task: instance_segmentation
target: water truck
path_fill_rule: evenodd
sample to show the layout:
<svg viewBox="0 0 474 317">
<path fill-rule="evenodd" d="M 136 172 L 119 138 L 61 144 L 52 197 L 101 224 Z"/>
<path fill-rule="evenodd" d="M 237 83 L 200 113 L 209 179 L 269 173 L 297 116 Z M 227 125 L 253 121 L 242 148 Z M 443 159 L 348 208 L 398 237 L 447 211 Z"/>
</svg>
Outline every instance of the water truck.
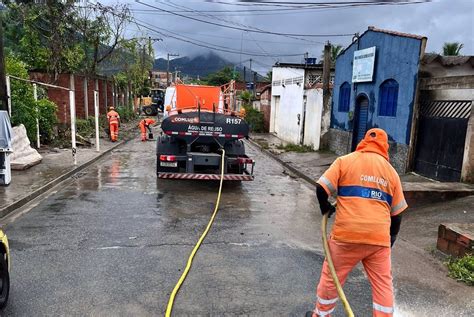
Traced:
<svg viewBox="0 0 474 317">
<path fill-rule="evenodd" d="M 255 162 L 246 155 L 243 139 L 248 138 L 249 126 L 244 118 L 244 113 L 231 110 L 232 104 L 235 99 L 233 93 L 234 89 L 227 85 L 223 87 L 177 84 L 166 89 L 164 118 L 161 124 L 162 134 L 157 141 L 157 178 L 173 179 L 220 180 L 222 148 L 225 150 L 224 165 L 224 181 L 250 181 L 254 179 L 253 173 Z"/>
</svg>

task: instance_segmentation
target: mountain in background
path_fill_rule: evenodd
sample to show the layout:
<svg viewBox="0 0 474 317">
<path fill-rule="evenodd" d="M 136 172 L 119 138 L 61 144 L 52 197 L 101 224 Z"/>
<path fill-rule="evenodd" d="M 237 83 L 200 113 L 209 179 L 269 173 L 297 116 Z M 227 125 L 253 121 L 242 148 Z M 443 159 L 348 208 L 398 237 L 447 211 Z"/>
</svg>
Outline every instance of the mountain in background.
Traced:
<svg viewBox="0 0 474 317">
<path fill-rule="evenodd" d="M 191 58 L 189 57 L 180 57 L 170 60 L 169 72 L 173 72 L 176 70 L 180 71 L 182 75 L 187 75 L 193 78 L 201 77 L 202 78 L 208 75 L 208 74 L 216 72 L 227 66 L 233 68 L 234 64 L 228 61 L 219 55 L 211 52 L 207 54 L 199 55 Z M 155 59 L 153 70 L 167 71 L 167 60 L 163 58 Z M 246 81 L 251 82 L 253 81 L 253 76 L 247 67 L 246 74 Z M 243 78 L 243 67 L 236 66 L 236 71 L 240 72 L 240 78 Z M 257 73 L 257 81 L 262 81 L 264 77 Z"/>
<path fill-rule="evenodd" d="M 196 76 L 204 77 L 209 74 L 218 71 L 227 66 L 233 67 L 233 64 L 220 56 L 214 53 L 210 52 L 209 54 L 203 55 L 199 55 L 193 58 L 187 57 L 181 57 L 170 60 L 170 66 L 169 68 L 170 72 L 174 72 L 176 70 L 180 71 L 184 74 L 195 78 Z M 155 59 L 154 70 L 167 71 L 167 60 L 163 58 Z"/>
</svg>

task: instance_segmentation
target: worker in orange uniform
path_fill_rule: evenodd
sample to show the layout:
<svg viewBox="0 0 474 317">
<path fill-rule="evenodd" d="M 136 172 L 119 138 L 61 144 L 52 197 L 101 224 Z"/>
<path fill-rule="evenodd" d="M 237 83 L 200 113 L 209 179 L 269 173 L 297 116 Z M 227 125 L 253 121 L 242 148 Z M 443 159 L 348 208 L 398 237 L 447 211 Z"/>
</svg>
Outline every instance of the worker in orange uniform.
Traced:
<svg viewBox="0 0 474 317">
<path fill-rule="evenodd" d="M 145 118 L 139 122 L 139 126 L 141 131 L 141 141 L 146 141 L 147 139 L 147 128 L 150 133 L 151 133 L 151 129 L 150 126 L 156 122 L 155 120 L 149 118 Z"/>
<path fill-rule="evenodd" d="M 120 117 L 118 113 L 112 105 L 110 108 L 109 106 L 109 112 L 107 113 L 107 117 L 109 124 L 110 134 L 110 138 L 112 142 L 116 142 L 118 138 L 118 131 L 120 124 Z"/>
<path fill-rule="evenodd" d="M 372 287 L 373 309 L 373 316 L 378 317 L 393 316 L 394 306 L 393 289 L 391 269 L 391 249 L 398 234 L 401 222 L 401 213 L 408 207 L 404 197 L 399 176 L 389 162 L 388 151 L 389 147 L 387 134 L 384 130 L 375 128 L 369 130 L 354 152 L 338 158 L 318 181 L 316 191 L 322 214 L 337 212 L 328 244 L 338 278 L 342 286 L 351 270 L 361 261 Z M 317 298 L 315 310 L 307 313 L 306 317 L 329 317 L 335 308 L 338 296 L 326 259 L 323 266 L 319 284 L 317 288 Z M 328 196 L 337 194 L 337 208 L 328 202 Z"/>
</svg>

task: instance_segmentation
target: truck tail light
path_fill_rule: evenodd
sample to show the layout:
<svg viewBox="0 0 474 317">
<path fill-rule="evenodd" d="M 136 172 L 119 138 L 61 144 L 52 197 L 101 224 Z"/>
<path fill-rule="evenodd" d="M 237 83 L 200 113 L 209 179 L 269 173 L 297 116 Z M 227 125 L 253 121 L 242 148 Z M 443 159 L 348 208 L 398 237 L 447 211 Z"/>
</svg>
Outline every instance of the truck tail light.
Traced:
<svg viewBox="0 0 474 317">
<path fill-rule="evenodd" d="M 252 164 L 254 162 L 253 159 L 250 158 L 240 157 L 236 159 L 239 164 Z"/>
<path fill-rule="evenodd" d="M 174 155 L 160 155 L 160 161 L 173 162 L 177 161 L 176 160 L 176 156 Z"/>
</svg>

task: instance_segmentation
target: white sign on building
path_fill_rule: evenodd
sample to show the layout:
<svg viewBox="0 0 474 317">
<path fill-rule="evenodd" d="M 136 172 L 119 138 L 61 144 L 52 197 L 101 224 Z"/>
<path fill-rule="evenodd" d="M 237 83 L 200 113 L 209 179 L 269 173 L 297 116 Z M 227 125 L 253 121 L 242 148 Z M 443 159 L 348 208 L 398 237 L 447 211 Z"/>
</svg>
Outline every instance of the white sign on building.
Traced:
<svg viewBox="0 0 474 317">
<path fill-rule="evenodd" d="M 371 82 L 373 79 L 373 73 L 374 69 L 376 46 L 361 50 L 359 50 L 354 52 L 353 68 L 352 83 L 365 82 Z"/>
</svg>

